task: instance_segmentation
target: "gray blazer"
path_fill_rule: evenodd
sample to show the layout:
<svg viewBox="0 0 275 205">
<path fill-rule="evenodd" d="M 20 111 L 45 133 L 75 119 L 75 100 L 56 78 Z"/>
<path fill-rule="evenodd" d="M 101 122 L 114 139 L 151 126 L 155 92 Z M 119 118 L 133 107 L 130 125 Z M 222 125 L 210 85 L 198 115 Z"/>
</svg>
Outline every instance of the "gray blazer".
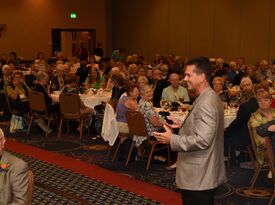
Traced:
<svg viewBox="0 0 275 205">
<path fill-rule="evenodd" d="M 9 168 L 6 172 L 1 172 L 0 175 L 0 205 L 27 205 L 28 203 L 28 185 L 29 181 L 28 174 L 28 167 L 26 162 L 14 156 L 7 152 L 3 152 L 1 162 L 3 163 L 7 163 Z"/>
<path fill-rule="evenodd" d="M 178 135 L 173 134 L 170 143 L 172 150 L 178 151 L 177 167 L 176 174 L 176 184 L 180 189 L 193 190 L 206 190 L 215 188 L 226 181 L 226 174 L 223 156 L 224 156 L 224 113 L 222 104 L 219 97 L 216 94 L 210 87 L 207 87 L 197 98 L 193 104 L 189 115 L 188 115 L 179 131 Z"/>
</svg>

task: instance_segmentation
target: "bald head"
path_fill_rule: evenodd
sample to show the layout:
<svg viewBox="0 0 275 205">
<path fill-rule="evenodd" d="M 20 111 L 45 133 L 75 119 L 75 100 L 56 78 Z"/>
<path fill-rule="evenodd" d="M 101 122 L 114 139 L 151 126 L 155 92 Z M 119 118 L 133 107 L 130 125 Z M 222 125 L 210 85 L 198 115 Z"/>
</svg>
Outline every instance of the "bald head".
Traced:
<svg viewBox="0 0 275 205">
<path fill-rule="evenodd" d="M 175 88 L 179 87 L 180 79 L 180 78 L 179 74 L 175 73 L 171 73 L 173 74 L 170 74 L 169 79 L 169 81 L 172 87 Z"/>
</svg>

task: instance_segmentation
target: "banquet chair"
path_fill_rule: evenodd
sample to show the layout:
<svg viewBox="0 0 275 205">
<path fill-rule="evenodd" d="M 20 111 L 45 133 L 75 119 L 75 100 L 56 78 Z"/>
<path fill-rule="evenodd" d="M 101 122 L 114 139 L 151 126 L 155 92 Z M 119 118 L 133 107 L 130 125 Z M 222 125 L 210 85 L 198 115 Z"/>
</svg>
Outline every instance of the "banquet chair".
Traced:
<svg viewBox="0 0 275 205">
<path fill-rule="evenodd" d="M 59 140 L 62 131 L 62 127 L 63 123 L 64 120 L 71 121 L 80 121 L 80 139 L 82 139 L 83 132 L 84 120 L 88 117 L 90 113 L 86 112 L 82 109 L 81 108 L 81 101 L 79 95 L 74 93 L 73 94 L 67 93 L 61 93 L 59 97 L 59 101 L 61 114 L 61 118 L 59 126 L 58 138 Z"/>
<path fill-rule="evenodd" d="M 150 167 L 153 155 L 154 152 L 160 150 L 167 149 L 168 165 L 170 165 L 171 158 L 170 155 L 170 146 L 168 145 L 164 145 L 159 142 L 154 138 L 154 139 L 150 136 L 148 136 L 147 126 L 146 125 L 145 121 L 144 116 L 141 112 L 137 111 L 127 111 L 126 113 L 126 117 L 129 129 L 130 135 L 132 136 L 132 140 L 134 135 L 139 136 L 147 136 L 147 140 L 146 140 L 142 143 L 144 147 L 148 147 L 150 151 L 146 167 L 146 171 L 148 171 Z M 131 155 L 135 143 L 133 140 L 128 154 L 127 160 L 125 165 L 128 166 L 128 165 Z"/>
<path fill-rule="evenodd" d="M 32 171 L 30 170 L 28 170 L 28 176 L 29 180 L 28 189 L 28 205 L 31 205 L 32 203 L 33 194 L 34 188 L 34 175 Z"/>
<path fill-rule="evenodd" d="M 46 135 L 47 136 L 50 129 L 50 124 L 52 120 L 57 119 L 57 116 L 53 113 L 49 113 L 45 102 L 45 98 L 42 92 L 34 91 L 29 91 L 28 96 L 29 100 L 30 112 L 30 120 L 27 134 L 31 133 L 30 132 L 31 127 L 33 123 L 34 119 L 47 119 L 48 123 L 47 122 Z"/>
<path fill-rule="evenodd" d="M 17 110 L 13 109 L 11 105 L 10 99 L 7 93 L 6 86 L 5 87 L 4 92 L 7 105 L 8 105 L 9 112 L 12 114 L 17 115 L 19 114 Z"/>
<path fill-rule="evenodd" d="M 269 137 L 265 137 L 266 156 L 267 161 L 271 172 L 272 172 L 273 188 L 273 193 L 269 201 L 268 205 L 272 205 L 272 203 L 275 197 L 275 163 L 274 165 L 275 161 L 274 152 L 271 142 L 271 141 Z"/>
<path fill-rule="evenodd" d="M 244 154 L 245 158 L 244 157 L 245 161 L 247 161 L 249 157 L 250 161 L 252 161 L 254 157 L 253 156 L 253 152 L 251 146 L 252 145 L 249 145 L 244 148 L 237 151 L 240 151 L 240 153 Z M 227 167 L 231 166 L 230 165 L 231 157 L 231 148 L 230 144 L 228 150 L 228 154 Z"/>
<path fill-rule="evenodd" d="M 263 171 L 263 168 L 269 166 L 268 162 L 265 156 L 265 160 L 264 164 L 260 164 L 257 159 L 257 152 L 255 138 L 253 133 L 253 129 L 250 123 L 248 121 L 248 125 L 249 135 L 252 147 L 253 152 L 253 156 L 254 156 L 251 160 L 255 169 L 254 172 L 254 173 L 250 182 L 251 184 L 249 190 L 251 191 L 254 187 L 256 181 L 261 171 Z"/>
<path fill-rule="evenodd" d="M 4 93 L 6 101 L 8 108 L 9 111 L 11 115 L 18 115 L 19 114 L 17 110 L 13 109 L 11 105 L 10 99 L 7 93 L 6 87 L 5 85 L 4 92 Z M 10 127 L 11 122 L 9 119 L 9 122 L 8 127 Z"/>
</svg>

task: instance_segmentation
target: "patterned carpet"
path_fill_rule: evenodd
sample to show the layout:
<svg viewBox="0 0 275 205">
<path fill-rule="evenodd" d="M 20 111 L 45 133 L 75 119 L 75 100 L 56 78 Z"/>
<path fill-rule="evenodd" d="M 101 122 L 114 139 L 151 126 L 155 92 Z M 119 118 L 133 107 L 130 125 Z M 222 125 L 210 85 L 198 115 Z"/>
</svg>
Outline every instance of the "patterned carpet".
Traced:
<svg viewBox="0 0 275 205">
<path fill-rule="evenodd" d="M 132 193 L 111 185 L 109 185 L 95 179 L 92 179 L 87 177 L 48 163 L 22 155 L 17 153 L 12 153 L 28 162 L 35 175 L 35 186 L 34 191 L 33 204 L 44 204 L 48 205 L 53 204 L 53 205 L 60 204 L 67 204 L 71 205 L 80 204 L 86 205 L 87 204 L 99 205 L 110 204 L 129 204 L 134 205 L 149 204 L 156 205 L 161 203 L 149 199 L 139 195 Z"/>
<path fill-rule="evenodd" d="M 141 180 L 176 191 L 179 191 L 175 184 L 175 171 L 170 171 L 166 170 L 166 164 L 153 161 L 152 165 L 149 172 L 145 172 L 145 168 L 146 160 L 136 161 L 130 163 L 127 168 L 121 161 L 110 162 L 114 151 L 109 148 L 105 142 L 101 139 L 93 137 L 86 137 L 80 142 L 78 138 L 78 133 L 74 133 L 69 136 L 64 135 L 62 141 L 56 141 L 56 133 L 51 134 L 48 138 L 46 138 L 38 132 L 33 132 L 30 136 L 20 133 L 10 135 L 10 137 L 22 142 L 50 151 L 55 152 L 94 164 L 113 171 L 118 172 L 136 179 Z M 273 190 L 273 186 L 270 180 L 266 179 L 267 171 L 262 172 L 257 180 L 255 189 L 251 192 L 248 191 L 249 182 L 254 172 L 254 169 L 245 168 L 241 168 L 238 166 L 231 166 L 227 168 L 228 182 L 219 187 L 215 197 L 216 199 L 216 205 L 266 205 Z M 143 197 L 137 204 L 157 204 L 157 202 L 151 201 Z M 40 191 L 45 193 L 50 190 L 40 185 L 36 192 Z M 53 192 L 50 191 L 57 202 L 60 199 L 56 199 L 63 193 Z M 55 174 L 56 172 L 50 172 L 52 175 L 48 177 L 59 179 Z M 131 199 L 123 204 L 134 204 L 135 200 Z M 106 202 L 102 204 L 121 204 L 121 202 Z M 58 186 L 66 185 L 61 180 L 56 187 L 64 189 Z M 95 192 L 89 192 L 87 197 L 88 197 Z M 45 175 L 44 171 L 40 169 L 40 173 Z M 38 180 L 43 184 L 47 184 L 47 182 Z M 70 204 L 79 203 L 79 202 L 70 203 Z M 86 195 L 82 195 L 85 199 Z M 119 193 L 123 192 L 121 189 Z M 73 183 L 73 189 L 75 185 Z M 92 204 L 96 204 L 93 201 Z"/>
</svg>

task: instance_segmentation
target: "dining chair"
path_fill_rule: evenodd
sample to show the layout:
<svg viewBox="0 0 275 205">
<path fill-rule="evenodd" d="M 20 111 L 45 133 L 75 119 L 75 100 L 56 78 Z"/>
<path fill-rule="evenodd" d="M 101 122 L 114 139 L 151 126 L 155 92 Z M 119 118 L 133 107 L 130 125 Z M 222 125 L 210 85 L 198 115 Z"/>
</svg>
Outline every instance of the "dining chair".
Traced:
<svg viewBox="0 0 275 205">
<path fill-rule="evenodd" d="M 81 109 L 81 101 L 79 95 L 75 93 L 61 93 L 59 97 L 59 101 L 61 114 L 61 118 L 59 126 L 58 138 L 59 140 L 62 130 L 62 125 L 64 120 L 71 121 L 80 121 L 80 139 L 82 139 L 84 123 L 84 120 L 92 113 L 87 112 L 86 113 L 84 109 Z M 67 128 L 68 130 L 68 125 Z"/>
<path fill-rule="evenodd" d="M 50 113 L 48 112 L 45 100 L 45 98 L 42 92 L 34 91 L 29 91 L 28 96 L 29 100 L 30 112 L 30 120 L 27 134 L 31 133 L 30 132 L 31 127 L 33 123 L 34 119 L 47 119 L 48 123 L 47 124 L 46 132 L 46 136 L 48 135 L 51 121 L 58 118 L 57 117 L 55 114 L 56 113 Z"/>
<path fill-rule="evenodd" d="M 8 108 L 9 111 L 11 115 L 18 115 L 19 114 L 17 110 L 13 109 L 11 105 L 10 99 L 7 93 L 6 86 L 4 86 L 4 92 L 5 98 Z M 11 120 L 9 120 L 8 122 L 8 126 L 9 128 L 11 124 Z"/>
<path fill-rule="evenodd" d="M 251 161 L 252 161 L 254 157 L 252 156 L 254 156 L 253 153 L 251 146 L 252 145 L 249 145 L 244 148 L 237 151 L 240 151 L 240 153 L 244 154 L 244 158 L 245 156 L 244 160 L 247 161 L 248 161 L 248 157 L 250 160 Z M 231 159 L 231 147 L 229 144 L 228 150 L 228 154 L 227 158 L 229 158 L 225 161 L 227 161 L 227 167 L 231 166 L 230 165 Z"/>
<path fill-rule="evenodd" d="M 269 201 L 268 205 L 272 205 L 272 203 L 275 197 L 275 163 L 274 165 L 275 161 L 274 152 L 270 138 L 271 137 L 265 137 L 265 138 L 266 156 L 270 171 L 272 172 L 273 188 L 273 193 Z"/>
<path fill-rule="evenodd" d="M 7 92 L 6 87 L 5 85 L 4 91 L 6 102 L 8 106 L 9 111 L 11 114 L 18 115 L 19 114 L 17 110 L 13 109 L 11 105 L 10 99 Z"/>
<path fill-rule="evenodd" d="M 34 186 L 34 175 L 32 171 L 30 170 L 28 170 L 28 176 L 29 180 L 28 189 L 28 205 L 31 205 L 32 203 L 33 194 Z"/>
<path fill-rule="evenodd" d="M 137 111 L 127 111 L 126 113 L 126 117 L 129 129 L 130 135 L 132 136 L 132 140 L 134 135 L 139 136 L 147 136 L 147 140 L 146 140 L 141 144 L 145 147 L 148 147 L 150 151 L 149 154 L 146 167 L 146 171 L 148 171 L 150 167 L 153 155 L 153 153 L 160 150 L 167 149 L 167 153 L 168 163 L 169 166 L 171 161 L 170 152 L 170 146 L 168 145 L 164 145 L 162 144 L 153 137 L 148 135 L 147 127 L 145 121 L 144 116 L 141 112 Z M 128 166 L 128 165 L 132 152 L 135 143 L 133 140 L 132 142 L 125 165 Z"/>
<path fill-rule="evenodd" d="M 256 143 L 255 138 L 253 133 L 253 129 L 250 123 L 248 121 L 248 125 L 249 135 L 252 147 L 253 152 L 253 156 L 254 156 L 251 160 L 253 164 L 255 170 L 250 182 L 251 184 L 249 190 L 251 191 L 254 187 L 256 181 L 258 177 L 260 172 L 263 171 L 263 168 L 269 166 L 268 162 L 265 156 L 265 160 L 264 164 L 260 164 L 258 158 L 256 146 Z"/>
</svg>

